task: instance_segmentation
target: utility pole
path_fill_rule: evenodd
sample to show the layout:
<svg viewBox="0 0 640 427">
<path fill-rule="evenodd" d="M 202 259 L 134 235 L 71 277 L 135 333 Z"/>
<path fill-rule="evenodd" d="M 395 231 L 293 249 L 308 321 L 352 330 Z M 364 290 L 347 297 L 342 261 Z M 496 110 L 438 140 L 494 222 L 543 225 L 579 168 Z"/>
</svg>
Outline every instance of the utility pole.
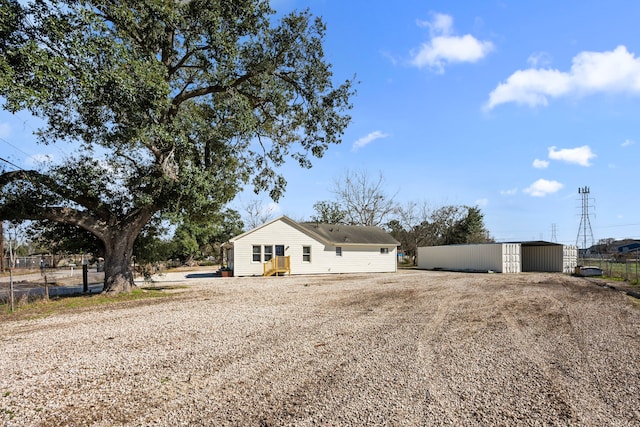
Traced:
<svg viewBox="0 0 640 427">
<path fill-rule="evenodd" d="M 556 225 L 554 222 L 552 225 L 551 241 L 555 243 L 557 243 L 557 234 Z"/>
<path fill-rule="evenodd" d="M 589 198 L 590 190 L 587 186 L 579 188 L 578 193 L 581 195 L 582 201 L 581 218 L 577 237 L 576 242 L 576 246 L 579 246 L 580 239 L 582 236 L 582 247 L 584 251 L 588 248 L 587 243 L 588 236 L 592 246 L 594 243 L 594 239 L 591 225 L 589 217 L 590 209 L 591 207 Z"/>
</svg>

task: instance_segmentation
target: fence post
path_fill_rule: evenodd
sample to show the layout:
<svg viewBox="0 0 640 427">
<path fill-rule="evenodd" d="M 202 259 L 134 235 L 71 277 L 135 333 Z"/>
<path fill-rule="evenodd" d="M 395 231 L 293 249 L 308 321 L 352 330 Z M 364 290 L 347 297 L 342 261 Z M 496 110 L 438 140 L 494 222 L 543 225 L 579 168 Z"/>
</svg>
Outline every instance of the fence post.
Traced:
<svg viewBox="0 0 640 427">
<path fill-rule="evenodd" d="M 627 281 L 628 281 L 630 276 L 629 273 L 629 264 L 627 259 L 624 260 L 625 264 L 625 275 L 624 280 Z"/>
<path fill-rule="evenodd" d="M 83 293 L 87 293 L 88 291 L 88 266 L 85 262 L 82 266 L 83 286 Z"/>
</svg>

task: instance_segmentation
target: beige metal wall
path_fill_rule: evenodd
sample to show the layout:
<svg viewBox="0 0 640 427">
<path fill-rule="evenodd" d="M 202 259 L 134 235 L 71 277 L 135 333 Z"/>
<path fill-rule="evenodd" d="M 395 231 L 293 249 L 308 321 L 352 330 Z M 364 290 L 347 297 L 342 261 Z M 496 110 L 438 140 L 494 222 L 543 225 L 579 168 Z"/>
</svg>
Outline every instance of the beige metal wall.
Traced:
<svg viewBox="0 0 640 427">
<path fill-rule="evenodd" d="M 547 246 L 530 246 L 522 245 L 522 272 L 563 272 L 563 248 L 561 245 Z"/>
<path fill-rule="evenodd" d="M 502 243 L 503 261 L 503 267 L 501 272 L 506 273 L 520 273 L 522 266 L 521 259 L 522 255 L 521 250 L 521 245 L 517 243 Z"/>
<path fill-rule="evenodd" d="M 546 245 L 528 245 L 524 243 L 497 243 L 492 244 L 458 245 L 422 247 L 418 248 L 418 267 L 422 269 L 438 269 L 458 271 L 493 271 L 503 273 L 538 272 L 560 272 L 571 273 L 577 262 L 577 248 L 573 246 L 565 246 L 552 244 Z"/>
<path fill-rule="evenodd" d="M 577 246 L 573 245 L 567 245 L 563 247 L 563 272 L 569 274 L 573 274 L 577 265 L 578 261 L 578 250 Z"/>
<path fill-rule="evenodd" d="M 520 271 L 519 267 L 520 263 L 518 244 L 482 244 L 418 247 L 418 267 L 422 269 L 438 269 L 460 271 L 490 271 L 516 273 Z"/>
</svg>

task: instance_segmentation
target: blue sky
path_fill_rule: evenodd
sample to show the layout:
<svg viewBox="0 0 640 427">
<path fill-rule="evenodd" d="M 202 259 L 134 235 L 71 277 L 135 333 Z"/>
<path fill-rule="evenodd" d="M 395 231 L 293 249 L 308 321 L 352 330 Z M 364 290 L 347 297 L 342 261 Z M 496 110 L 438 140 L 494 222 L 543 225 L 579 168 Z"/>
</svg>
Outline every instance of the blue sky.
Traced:
<svg viewBox="0 0 640 427">
<path fill-rule="evenodd" d="M 323 17 L 328 27 L 325 51 L 338 82 L 356 75 L 358 95 L 353 99 L 352 122 L 339 146 L 332 146 L 311 170 L 302 170 L 291 161 L 283 170 L 288 182 L 287 192 L 272 212 L 298 219 L 308 218 L 316 201 L 332 199 L 331 186 L 349 169 L 384 175 L 388 193 L 395 194 L 399 203 L 410 201 L 425 202 L 435 208 L 447 204 L 479 205 L 485 215 L 485 223 L 492 236 L 500 241 L 541 239 L 552 240 L 552 228 L 559 243 L 575 244 L 580 222 L 581 204 L 577 188 L 590 186 L 591 223 L 594 238 L 640 238 L 640 203 L 635 190 L 640 179 L 636 169 L 640 147 L 640 30 L 637 19 L 640 14 L 640 1 L 553 1 L 479 0 L 471 2 L 451 1 L 401 1 L 275 0 L 271 5 L 280 12 L 309 7 L 312 13 Z M 30 166 L 31 158 L 47 153 L 55 157 L 71 150 L 64 146 L 35 147 L 30 134 L 38 124 L 24 112 L 14 117 L 0 111 L 0 154 L 23 167 Z M 246 192 L 236 206 L 258 196 Z"/>
</svg>

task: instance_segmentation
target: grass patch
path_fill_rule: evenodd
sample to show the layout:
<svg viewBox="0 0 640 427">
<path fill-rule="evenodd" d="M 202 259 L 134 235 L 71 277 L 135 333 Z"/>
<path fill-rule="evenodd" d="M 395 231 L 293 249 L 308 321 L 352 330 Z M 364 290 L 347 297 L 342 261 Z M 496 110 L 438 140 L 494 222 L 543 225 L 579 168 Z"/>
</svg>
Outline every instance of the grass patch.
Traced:
<svg viewBox="0 0 640 427">
<path fill-rule="evenodd" d="M 13 419 L 15 415 L 13 411 L 9 409 L 3 408 L 1 408 L 0 411 L 0 413 L 4 414 L 8 416 L 9 420 L 11 420 Z"/>
<path fill-rule="evenodd" d="M 632 304 L 636 309 L 640 310 L 640 299 L 638 299 L 632 296 L 627 296 L 629 300 L 630 300 Z"/>
<path fill-rule="evenodd" d="M 602 278 L 610 281 L 617 282 L 625 282 L 625 280 L 623 277 L 615 276 L 611 276 L 603 275 Z"/>
<path fill-rule="evenodd" d="M 169 290 L 185 288 L 182 286 L 166 286 L 164 287 L 152 287 L 138 288 L 128 293 L 124 293 L 115 295 L 101 294 L 78 294 L 55 297 L 48 300 L 42 298 L 35 300 L 17 304 L 13 313 L 10 313 L 7 305 L 6 311 L 0 315 L 0 320 L 17 319 L 29 319 L 46 317 L 72 311 L 96 308 L 136 301 L 142 301 L 175 296 L 179 293 L 173 292 L 165 292 Z"/>
</svg>

